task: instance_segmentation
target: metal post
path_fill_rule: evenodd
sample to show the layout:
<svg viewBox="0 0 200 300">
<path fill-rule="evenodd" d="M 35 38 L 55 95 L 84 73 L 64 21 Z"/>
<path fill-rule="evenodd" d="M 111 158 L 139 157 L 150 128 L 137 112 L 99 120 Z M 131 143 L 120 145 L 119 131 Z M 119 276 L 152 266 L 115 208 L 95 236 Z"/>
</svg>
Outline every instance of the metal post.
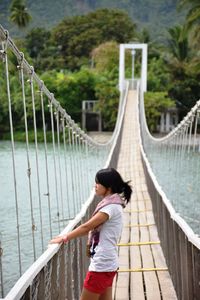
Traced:
<svg viewBox="0 0 200 300">
<path fill-rule="evenodd" d="M 85 130 L 86 128 L 86 101 L 82 101 L 82 129 Z"/>
<path fill-rule="evenodd" d="M 135 58 L 135 54 L 136 52 L 133 48 L 131 52 L 132 56 L 132 83 L 134 79 L 134 68 Z"/>
<path fill-rule="evenodd" d="M 4 293 L 3 278 L 3 272 L 2 261 L 3 249 L 1 245 L 1 232 L 0 234 L 0 282 L 1 290 L 0 288 L 1 293 L 1 297 L 4 297 Z"/>
<path fill-rule="evenodd" d="M 124 50 L 125 52 L 125 48 L 124 44 L 120 44 L 120 49 L 119 64 L 119 91 L 122 93 L 124 89 L 124 66 L 125 68 L 124 63 L 125 55 Z"/>
</svg>

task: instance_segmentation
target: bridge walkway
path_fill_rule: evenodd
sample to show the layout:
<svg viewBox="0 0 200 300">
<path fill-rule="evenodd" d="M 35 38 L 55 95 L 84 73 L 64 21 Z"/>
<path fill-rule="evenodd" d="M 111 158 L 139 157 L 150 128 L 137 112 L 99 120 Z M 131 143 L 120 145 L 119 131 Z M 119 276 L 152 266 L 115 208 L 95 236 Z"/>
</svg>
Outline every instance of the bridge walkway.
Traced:
<svg viewBox="0 0 200 300">
<path fill-rule="evenodd" d="M 147 189 L 141 157 L 139 139 L 139 127 L 137 111 L 136 91 L 129 91 L 128 99 L 124 121 L 123 128 L 121 146 L 118 163 L 118 169 L 126 181 L 131 180 L 134 189 L 131 201 L 127 206 L 124 212 L 124 225 L 119 248 L 119 252 L 120 266 L 118 274 L 114 284 L 113 293 L 113 299 L 118 300 L 126 300 L 130 299 L 139 300 L 156 300 L 160 299 L 165 300 L 169 300 L 177 299 L 176 295 L 166 264 L 161 247 L 159 243 L 159 239 L 153 216 L 151 200 Z M 125 245 L 130 242 L 136 245 Z M 146 245 L 138 245 L 138 242 L 143 243 Z M 149 244 L 149 242 L 155 242 L 155 244 Z"/>
</svg>

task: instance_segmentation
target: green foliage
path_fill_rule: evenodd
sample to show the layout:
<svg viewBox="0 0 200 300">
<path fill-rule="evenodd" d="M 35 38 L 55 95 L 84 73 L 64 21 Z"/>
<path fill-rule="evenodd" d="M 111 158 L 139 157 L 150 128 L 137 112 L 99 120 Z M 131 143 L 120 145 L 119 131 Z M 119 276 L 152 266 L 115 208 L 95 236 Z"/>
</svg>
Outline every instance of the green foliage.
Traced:
<svg viewBox="0 0 200 300">
<path fill-rule="evenodd" d="M 73 70 L 80 68 L 81 65 L 85 64 L 89 65 L 89 56 L 92 50 L 104 42 L 112 40 L 118 43 L 125 43 L 132 39 L 135 35 L 135 25 L 126 13 L 119 10 L 114 10 L 102 9 L 88 14 L 88 15 L 70 18 L 63 21 L 53 30 L 53 39 L 55 46 L 58 50 L 58 56 L 62 57 L 64 63 L 63 67 Z"/>
<path fill-rule="evenodd" d="M 194 47 L 194 43 L 190 37 L 186 26 L 177 26 L 169 29 L 168 48 L 163 48 L 151 41 L 149 31 L 145 30 L 136 33 L 136 27 L 126 12 L 115 9 L 108 10 L 103 8 L 88 14 L 91 5 L 93 9 L 98 6 L 96 1 L 81 1 L 83 7 L 87 3 L 88 7 L 84 10 L 85 15 L 72 17 L 62 21 L 51 31 L 40 28 L 33 29 L 28 33 L 25 43 L 21 43 L 19 49 L 23 48 L 32 58 L 27 60 L 33 65 L 38 73 L 47 70 L 53 70 L 44 73 L 42 77 L 50 91 L 54 93 L 56 98 L 76 122 L 80 122 L 82 100 L 95 99 L 100 101 L 99 107 L 102 111 L 105 122 L 105 128 L 110 130 L 114 127 L 117 111 L 119 96 L 117 87 L 118 81 L 119 51 L 118 44 L 132 41 L 148 42 L 148 91 L 163 92 L 169 91 L 169 95 L 183 107 L 189 109 L 199 97 L 199 82 L 200 74 L 199 70 L 200 60 L 198 54 Z M 16 128 L 23 129 L 23 117 L 21 87 L 19 78 L 15 72 L 17 63 L 15 58 L 11 56 L 10 77 L 13 112 L 13 118 Z M 9 124 L 5 121 L 8 116 L 8 109 L 5 86 L 2 90 L 0 100 L 0 129 L 9 128 Z M 127 51 L 126 56 L 125 68 L 126 78 L 131 78 L 132 72 L 132 60 L 131 53 Z M 162 106 L 153 105 L 148 108 L 154 120 L 158 119 Z M 31 128 L 33 124 L 32 117 L 31 97 L 27 95 L 27 111 Z M 140 53 L 137 53 L 135 67 L 137 77 L 140 72 L 140 64 L 141 60 Z M 40 105 L 36 101 L 36 108 L 38 116 L 38 123 L 41 127 Z M 170 11 L 170 6 L 174 5 L 173 1 L 167 0 L 165 4 L 165 11 Z M 143 4 L 137 3 L 138 7 L 145 4 L 150 10 L 152 3 L 156 4 L 157 0 L 150 3 L 146 0 Z M 78 10 L 78 5 L 74 11 L 75 3 L 71 4 L 71 9 L 75 15 Z M 26 94 L 30 96 L 30 87 L 26 86 Z M 114 1 L 109 1 L 109 7 L 113 7 Z M 13 5 L 17 3 L 24 2 L 13 0 Z M 158 96 L 166 99 L 166 94 Z M 145 17 L 149 25 L 147 13 Z M 155 129 L 155 121 L 151 126 Z M 5 84 L 0 80 L 1 87 Z M 103 7 L 104 0 L 99 6 Z M 129 0 L 123 2 L 128 5 Z M 88 69 L 90 64 L 93 69 Z M 66 70 L 75 71 L 73 73 Z M 135 5 L 135 2 L 130 9 Z"/>
<path fill-rule="evenodd" d="M 148 28 L 149 31 L 153 38 L 157 40 L 161 38 L 164 40 L 163 36 L 166 34 L 166 28 L 171 27 L 176 24 L 180 24 L 184 17 L 186 9 L 177 12 L 176 8 L 177 4 L 181 0 L 145 0 L 141 1 L 135 0 L 103 0 L 99 1 L 95 0 L 81 0 L 77 1 L 67 0 L 61 0 L 57 1 L 53 0 L 27 0 L 28 8 L 31 13 L 32 17 L 31 27 L 40 27 L 51 28 L 60 22 L 64 17 L 68 17 L 80 15 L 85 15 L 93 10 L 105 8 L 112 9 L 120 9 L 125 11 L 134 22 L 138 24 L 138 28 Z M 0 11 L 2 14 L 1 22 L 6 28 L 17 36 L 21 33 L 14 28 L 7 22 L 6 18 L 8 18 L 8 7 L 10 3 L 10 0 L 0 1 Z"/>
<path fill-rule="evenodd" d="M 98 47 L 93 50 L 92 55 L 93 65 L 97 80 L 96 81 L 95 90 L 95 94 L 96 98 L 99 102 L 96 109 L 100 110 L 103 118 L 103 124 L 104 130 L 113 131 L 116 121 L 117 114 L 118 110 L 119 98 L 119 92 L 117 87 L 119 74 L 119 45 L 114 41 L 109 41 L 111 42 L 106 42 L 102 44 Z"/>
<path fill-rule="evenodd" d="M 14 55 L 8 50 L 9 62 L 9 88 L 11 104 L 12 116 L 13 127 L 17 130 L 24 130 L 24 106 L 23 102 L 22 89 L 21 72 L 17 67 L 19 63 Z M 0 65 L 0 75 L 1 73 L 0 80 L 1 91 L 0 104 L 0 130 L 1 134 L 5 132 L 9 131 L 10 126 L 9 121 L 9 108 L 6 75 L 5 65 L 2 62 Z M 33 128 L 33 122 L 32 103 L 31 96 L 30 83 L 26 80 L 30 79 L 29 75 L 24 72 L 25 93 L 26 107 L 29 129 Z M 36 115 L 40 110 L 40 100 L 38 96 L 37 90 L 38 90 L 37 86 L 34 87 L 35 95 L 35 103 Z M 41 126 L 42 122 L 42 118 L 40 113 L 40 117 L 38 117 L 38 126 Z"/>
<path fill-rule="evenodd" d="M 26 135 L 25 131 L 22 131 L 22 129 L 19 131 L 14 131 L 14 140 L 16 141 L 25 143 L 26 141 Z M 44 142 L 44 135 L 43 131 L 39 129 L 38 131 L 37 129 L 37 142 L 40 143 Z M 30 143 L 34 143 L 35 141 L 35 134 L 33 130 L 29 130 L 28 133 L 29 144 Z M 6 132 L 4 133 L 0 132 L 0 138 L 3 140 L 11 140 L 10 132 Z M 52 143 L 52 133 L 51 131 L 47 131 L 46 134 L 46 140 L 48 143 Z M 55 140 L 57 136 L 55 132 Z"/>
<path fill-rule="evenodd" d="M 106 76 L 102 74 L 102 75 L 99 79 L 98 83 L 97 83 L 95 88 L 96 92 L 96 97 L 99 102 L 97 108 L 101 111 L 103 119 L 104 126 L 104 130 L 107 130 L 112 131 L 114 128 L 116 121 L 117 114 L 118 110 L 119 98 L 119 91 L 117 87 L 117 80 L 115 79 L 109 78 L 109 74 L 106 74 Z"/>
<path fill-rule="evenodd" d="M 10 14 L 11 12 L 10 19 L 11 21 L 16 24 L 19 28 L 23 28 L 26 27 L 31 20 L 31 16 L 28 12 L 25 4 L 25 0 L 12 0 L 10 8 Z"/>
<path fill-rule="evenodd" d="M 184 26 L 176 26 L 174 27 L 169 29 L 168 31 L 170 35 L 170 39 L 168 39 L 169 46 L 168 47 L 169 50 L 173 57 L 173 58 L 177 59 L 178 62 L 182 62 L 187 60 L 189 57 L 189 50 L 188 35 L 188 31 L 186 27 Z"/>
<path fill-rule="evenodd" d="M 61 105 L 67 112 L 76 122 L 80 122 L 81 117 L 82 101 L 85 100 L 91 99 L 91 100 L 95 99 L 95 85 L 96 79 L 95 75 L 91 70 L 83 68 L 80 71 L 72 73 L 66 73 L 54 71 L 43 73 L 42 78 L 50 91 L 54 93 L 55 98 L 59 101 Z"/>
<path fill-rule="evenodd" d="M 31 58 L 33 58 L 34 62 L 34 67 L 36 71 L 40 70 L 43 71 L 48 67 L 49 69 L 53 67 L 54 63 L 52 56 L 54 57 L 56 51 L 54 47 L 53 49 L 50 42 L 50 38 L 51 34 L 50 31 L 46 30 L 42 28 L 35 28 L 30 31 L 27 35 L 25 41 L 26 48 Z"/>
<path fill-rule="evenodd" d="M 182 80 L 178 80 L 178 79 L 173 83 L 169 89 L 169 93 L 170 97 L 176 100 L 178 104 L 178 107 L 183 111 L 183 115 L 185 115 L 195 104 L 198 99 L 200 99 L 200 83 L 198 78 L 184 76 L 186 77 Z"/>
<path fill-rule="evenodd" d="M 10 96 L 12 104 L 13 116 L 13 122 L 14 122 L 19 119 L 22 115 L 22 111 L 21 106 L 19 103 L 20 99 L 21 101 L 20 92 L 20 84 L 19 77 L 16 76 L 16 68 L 17 62 L 15 56 L 11 55 L 10 51 L 8 51 L 8 54 L 10 54 L 9 74 Z M 10 127 L 9 126 L 9 106 L 8 101 L 7 88 L 6 73 L 4 64 L 0 64 L 0 74 L 1 72 L 0 81 L 1 90 L 0 105 L 0 131 L 8 131 Z"/>
<path fill-rule="evenodd" d="M 184 8 L 187 9 L 186 24 L 186 26 L 188 30 L 191 43 L 194 50 L 199 51 L 200 35 L 200 4 L 198 0 L 181 0 L 180 3 L 180 8 Z"/>
<path fill-rule="evenodd" d="M 119 46 L 116 41 L 111 41 L 102 44 L 93 50 L 92 55 L 92 61 L 96 71 L 101 72 L 101 73 L 106 71 L 109 72 L 113 72 L 115 69 L 118 77 L 119 61 Z"/>
<path fill-rule="evenodd" d="M 26 35 L 25 44 L 27 50 L 29 54 L 33 61 L 34 69 L 35 67 L 36 72 L 42 73 L 46 70 L 51 70 L 55 69 L 58 70 L 62 70 L 64 67 L 64 62 L 63 57 L 59 55 L 58 47 L 53 43 L 52 38 L 52 32 L 44 29 L 42 28 L 36 28 L 31 30 L 30 30 L 28 34 Z"/>
<path fill-rule="evenodd" d="M 8 103 L 6 89 L 6 79 L 5 75 L 4 70 L 2 67 L 2 65 L 0 65 L 0 85 L 1 89 L 0 102 L 0 132 L 3 130 L 9 130 L 8 119 L 9 119 L 8 108 Z"/>
<path fill-rule="evenodd" d="M 182 7 L 187 6 L 185 7 L 189 8 L 189 10 L 187 14 L 187 19 L 186 17 L 188 28 L 191 28 L 192 26 L 199 25 L 200 15 L 200 4 L 198 0 L 181 0 L 180 3 L 180 7 L 184 8 Z"/>
<path fill-rule="evenodd" d="M 181 116 L 184 116 L 192 107 L 200 96 L 200 92 L 199 77 L 200 73 L 198 67 L 196 66 L 200 66 L 200 58 L 198 52 L 193 50 L 193 44 L 191 39 L 189 39 L 189 33 L 188 28 L 185 24 L 184 26 L 177 26 L 169 30 L 170 36 L 168 50 L 168 52 L 165 56 L 166 65 L 170 74 L 170 83 L 168 87 L 168 92 L 171 98 L 175 100 L 181 112 Z"/>
<path fill-rule="evenodd" d="M 166 92 L 148 92 L 144 94 L 145 111 L 148 127 L 151 132 L 154 132 L 158 129 L 156 129 L 161 113 L 162 112 L 169 108 L 171 108 L 175 106 L 175 102 L 171 99 L 168 97 Z"/>
<path fill-rule="evenodd" d="M 148 79 L 147 86 L 149 91 L 159 92 L 160 91 L 165 91 L 168 89 L 170 81 L 170 74 L 163 59 L 161 57 L 159 58 L 153 58 L 149 61 L 148 66 Z"/>
</svg>

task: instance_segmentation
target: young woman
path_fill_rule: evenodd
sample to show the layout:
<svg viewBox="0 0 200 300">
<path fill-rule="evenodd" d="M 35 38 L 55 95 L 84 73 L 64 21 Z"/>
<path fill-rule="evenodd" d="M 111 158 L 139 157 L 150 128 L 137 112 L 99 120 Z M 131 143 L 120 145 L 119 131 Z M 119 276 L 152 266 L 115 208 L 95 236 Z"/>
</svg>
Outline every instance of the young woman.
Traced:
<svg viewBox="0 0 200 300">
<path fill-rule="evenodd" d="M 80 300 L 112 300 L 112 285 L 115 274 L 116 275 L 118 267 L 118 262 L 117 243 L 120 237 L 122 229 L 122 219 L 123 209 L 130 199 L 132 190 L 128 182 L 124 182 L 119 173 L 114 168 L 106 168 L 108 169 L 103 169 L 97 172 L 95 180 L 95 189 L 96 195 L 103 197 L 103 199 L 97 206 L 91 218 L 85 223 L 81 225 L 66 235 L 53 238 L 50 243 L 65 243 L 75 238 L 88 234 L 88 251 L 91 259 L 88 271 L 86 275 Z"/>
</svg>

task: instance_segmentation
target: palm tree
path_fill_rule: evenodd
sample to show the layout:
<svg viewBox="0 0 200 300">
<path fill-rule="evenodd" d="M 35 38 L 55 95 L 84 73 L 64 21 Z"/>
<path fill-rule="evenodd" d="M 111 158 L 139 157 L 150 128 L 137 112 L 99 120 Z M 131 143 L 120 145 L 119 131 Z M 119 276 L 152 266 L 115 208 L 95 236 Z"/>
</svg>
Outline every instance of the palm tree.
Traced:
<svg viewBox="0 0 200 300">
<path fill-rule="evenodd" d="M 200 27 L 200 4 L 199 0 L 181 0 L 180 5 L 180 7 L 188 7 L 189 9 L 189 11 L 187 15 L 187 22 L 189 27 L 193 25 L 198 24 Z"/>
<path fill-rule="evenodd" d="M 180 7 L 186 7 L 188 8 L 188 12 L 186 18 L 187 23 L 187 27 L 191 32 L 191 40 L 194 47 L 199 49 L 200 37 L 200 1 L 198 0 L 181 0 L 180 5 Z"/>
<path fill-rule="evenodd" d="M 186 70 L 187 70 L 190 59 L 190 50 L 188 38 L 188 31 L 186 26 L 178 26 L 178 25 L 168 29 L 169 36 L 168 43 L 167 52 L 165 55 L 165 60 L 169 68 L 170 72 L 173 76 L 175 78 L 180 78 L 178 79 L 184 78 Z"/>
<path fill-rule="evenodd" d="M 12 0 L 12 2 L 10 8 L 11 15 L 10 16 L 10 20 L 14 23 L 20 28 L 22 28 L 26 27 L 31 20 L 31 16 L 28 12 L 25 4 L 25 0 Z"/>
<path fill-rule="evenodd" d="M 168 30 L 169 34 L 168 47 L 168 53 L 166 53 L 166 60 L 167 66 L 169 70 L 172 84 L 168 92 L 171 98 L 176 99 L 176 100 L 182 111 L 185 115 L 185 110 L 186 108 L 190 109 L 195 103 L 195 102 L 199 97 L 199 82 L 198 78 L 200 73 L 198 68 L 200 63 L 197 51 L 194 51 L 194 48 L 191 47 L 191 41 L 189 37 L 189 29 L 186 23 L 185 25 L 181 26 L 176 26 Z"/>
<path fill-rule="evenodd" d="M 178 26 L 178 25 L 173 27 L 168 29 L 168 30 L 170 37 L 168 40 L 169 48 L 170 53 L 174 56 L 173 57 L 177 59 L 177 61 L 182 62 L 187 60 L 188 58 L 189 52 L 188 35 L 188 31 L 186 27 L 184 26 Z"/>
</svg>

